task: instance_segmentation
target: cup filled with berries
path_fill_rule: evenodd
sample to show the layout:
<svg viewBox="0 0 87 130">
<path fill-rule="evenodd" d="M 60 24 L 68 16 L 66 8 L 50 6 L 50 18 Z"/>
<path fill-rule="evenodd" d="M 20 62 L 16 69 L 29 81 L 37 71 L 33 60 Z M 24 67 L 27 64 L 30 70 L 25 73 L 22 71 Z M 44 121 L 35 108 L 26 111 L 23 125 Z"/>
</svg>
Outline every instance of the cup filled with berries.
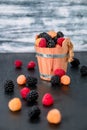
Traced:
<svg viewBox="0 0 87 130">
<path fill-rule="evenodd" d="M 39 34 L 36 35 L 35 42 L 35 47 L 36 55 L 38 63 L 39 70 L 40 76 L 41 79 L 45 80 L 50 81 L 52 76 L 53 76 L 56 70 L 57 70 L 61 71 L 65 73 L 67 72 L 68 62 L 71 62 L 73 60 L 74 54 L 73 49 L 73 45 L 70 39 L 71 38 L 65 38 L 63 33 L 61 31 L 55 32 L 57 31 L 49 31 L 47 32 L 43 32 Z"/>
</svg>

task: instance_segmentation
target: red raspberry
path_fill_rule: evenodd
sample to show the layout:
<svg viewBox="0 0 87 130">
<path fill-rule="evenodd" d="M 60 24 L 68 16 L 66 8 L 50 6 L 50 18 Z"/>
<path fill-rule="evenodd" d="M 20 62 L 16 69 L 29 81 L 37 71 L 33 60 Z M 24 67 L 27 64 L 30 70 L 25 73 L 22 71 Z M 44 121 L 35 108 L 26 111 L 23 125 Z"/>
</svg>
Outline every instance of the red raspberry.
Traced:
<svg viewBox="0 0 87 130">
<path fill-rule="evenodd" d="M 24 88 L 20 90 L 20 94 L 22 98 L 26 99 L 27 94 L 30 92 L 30 89 L 26 87 L 24 87 Z"/>
<path fill-rule="evenodd" d="M 30 61 L 27 66 L 28 69 L 34 69 L 36 65 L 37 64 L 33 61 Z"/>
<path fill-rule="evenodd" d="M 63 77 L 61 76 L 65 75 L 65 71 L 62 69 L 57 69 L 54 71 L 54 75 L 56 75 L 60 77 Z"/>
<path fill-rule="evenodd" d="M 14 63 L 16 68 L 21 68 L 22 64 L 22 61 L 20 60 L 15 60 L 15 62 Z"/>
<path fill-rule="evenodd" d="M 42 104 L 46 106 L 49 106 L 53 104 L 54 102 L 54 100 L 51 94 L 50 93 L 46 93 L 43 97 L 42 100 Z"/>
<path fill-rule="evenodd" d="M 41 38 L 40 42 L 39 43 L 39 47 L 46 47 L 47 46 L 46 39 L 45 38 Z"/>
<path fill-rule="evenodd" d="M 61 37 L 57 39 L 57 44 L 61 46 L 62 48 L 62 44 L 65 39 L 66 38 Z"/>
</svg>

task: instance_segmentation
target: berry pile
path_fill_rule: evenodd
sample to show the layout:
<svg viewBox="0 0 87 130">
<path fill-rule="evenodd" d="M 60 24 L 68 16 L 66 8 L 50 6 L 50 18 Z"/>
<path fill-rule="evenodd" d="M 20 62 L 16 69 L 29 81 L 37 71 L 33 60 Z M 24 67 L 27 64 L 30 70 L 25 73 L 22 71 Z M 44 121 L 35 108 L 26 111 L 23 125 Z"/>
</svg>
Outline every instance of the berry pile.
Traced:
<svg viewBox="0 0 87 130">
<path fill-rule="evenodd" d="M 55 45 L 59 45 L 62 46 L 63 41 L 65 40 L 64 35 L 63 33 L 59 31 L 59 32 L 56 33 L 55 31 L 48 31 L 50 32 L 45 33 L 47 32 L 43 32 L 38 35 L 37 34 L 35 45 L 40 47 L 44 47 L 53 48 L 57 46 Z"/>
<path fill-rule="evenodd" d="M 70 84 L 71 80 L 69 76 L 65 74 L 67 73 L 62 69 L 58 68 L 59 69 L 54 70 L 54 75 L 52 76 L 50 81 L 52 86 L 54 87 L 57 86 L 61 86 L 62 84 L 65 85 L 65 86 Z"/>
</svg>

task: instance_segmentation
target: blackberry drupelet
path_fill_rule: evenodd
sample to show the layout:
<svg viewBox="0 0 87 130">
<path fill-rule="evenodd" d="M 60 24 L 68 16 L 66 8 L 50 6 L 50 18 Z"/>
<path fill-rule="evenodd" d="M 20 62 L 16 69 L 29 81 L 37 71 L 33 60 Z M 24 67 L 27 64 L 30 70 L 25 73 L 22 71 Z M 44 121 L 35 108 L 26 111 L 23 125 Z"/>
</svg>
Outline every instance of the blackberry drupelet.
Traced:
<svg viewBox="0 0 87 130">
<path fill-rule="evenodd" d="M 12 80 L 7 80 L 4 85 L 4 89 L 6 93 L 10 93 L 14 91 L 14 84 Z"/>
<path fill-rule="evenodd" d="M 39 107 L 37 106 L 33 106 L 31 109 L 30 113 L 29 111 L 29 116 L 30 120 L 32 120 L 38 118 L 41 113 L 41 111 Z"/>
<path fill-rule="evenodd" d="M 38 99 L 39 95 L 37 91 L 35 90 L 31 90 L 29 94 L 27 94 L 26 98 L 27 102 L 34 102 Z"/>
<path fill-rule="evenodd" d="M 51 77 L 51 84 L 54 85 L 60 85 L 60 77 L 56 75 L 55 75 Z"/>
<path fill-rule="evenodd" d="M 28 87 L 31 87 L 36 86 L 37 82 L 38 82 L 37 78 L 30 76 L 28 76 L 27 79 L 26 83 Z"/>
<path fill-rule="evenodd" d="M 87 76 L 87 66 L 83 66 L 85 65 L 81 66 L 80 71 L 81 75 L 83 76 Z"/>
<path fill-rule="evenodd" d="M 64 34 L 60 31 L 58 31 L 57 34 L 57 38 L 64 37 Z"/>
<path fill-rule="evenodd" d="M 71 67 L 77 67 L 81 64 L 80 63 L 79 59 L 75 58 L 74 57 L 72 62 L 69 63 L 73 66 Z"/>
<path fill-rule="evenodd" d="M 55 47 L 56 44 L 55 43 L 51 38 L 47 43 L 47 47 L 51 48 Z"/>
</svg>

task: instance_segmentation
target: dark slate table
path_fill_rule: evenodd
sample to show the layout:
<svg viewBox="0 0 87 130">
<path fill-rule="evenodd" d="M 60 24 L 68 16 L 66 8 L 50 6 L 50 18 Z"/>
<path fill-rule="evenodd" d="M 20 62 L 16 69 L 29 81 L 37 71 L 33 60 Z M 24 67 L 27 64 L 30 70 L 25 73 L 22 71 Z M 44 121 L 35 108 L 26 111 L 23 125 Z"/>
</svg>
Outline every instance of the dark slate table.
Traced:
<svg viewBox="0 0 87 130">
<path fill-rule="evenodd" d="M 83 65 L 87 65 L 87 52 L 75 52 L 75 57 L 79 59 L 80 60 L 80 64 L 79 68 L 72 68 L 70 64 L 68 65 L 68 69 L 67 73 L 71 78 L 71 83 L 69 87 L 65 87 L 57 88 L 58 87 L 52 88 L 50 82 L 44 81 L 39 78 L 38 68 L 37 64 L 37 60 L 35 56 L 35 53 L 0 53 L 0 130 L 42 130 L 40 129 L 49 130 L 87 130 L 87 75 L 86 77 L 82 77 L 80 73 L 80 67 Z M 28 113 L 31 107 L 26 104 L 26 100 L 25 102 L 21 97 L 19 92 L 22 87 L 19 87 L 16 82 L 17 76 L 21 74 L 23 74 L 27 76 L 29 75 L 34 76 L 38 78 L 37 90 L 39 93 L 39 98 L 37 104 L 40 107 L 41 111 L 40 119 L 34 122 L 30 122 L 28 117 Z M 61 124 L 57 125 L 52 125 L 47 122 L 46 117 L 48 111 L 52 109 L 52 108 L 56 108 L 60 110 L 62 114 L 62 120 Z M 21 99 L 22 103 L 22 110 L 13 114 L 8 108 L 8 102 L 14 97 L 18 97 Z M 49 107 L 44 107 L 41 102 L 43 95 L 48 92 L 51 93 L 53 96 L 55 101 L 53 106 Z M 4 92 L 4 84 L 6 80 L 10 80 L 9 79 L 13 80 L 15 87 L 14 94 L 12 95 L 6 95 Z M 35 70 L 28 71 L 26 67 L 28 62 L 30 61 L 33 60 L 36 62 L 36 66 Z M 19 59 L 23 61 L 23 65 L 21 69 L 15 69 L 14 65 L 14 61 L 17 59 Z"/>
</svg>

